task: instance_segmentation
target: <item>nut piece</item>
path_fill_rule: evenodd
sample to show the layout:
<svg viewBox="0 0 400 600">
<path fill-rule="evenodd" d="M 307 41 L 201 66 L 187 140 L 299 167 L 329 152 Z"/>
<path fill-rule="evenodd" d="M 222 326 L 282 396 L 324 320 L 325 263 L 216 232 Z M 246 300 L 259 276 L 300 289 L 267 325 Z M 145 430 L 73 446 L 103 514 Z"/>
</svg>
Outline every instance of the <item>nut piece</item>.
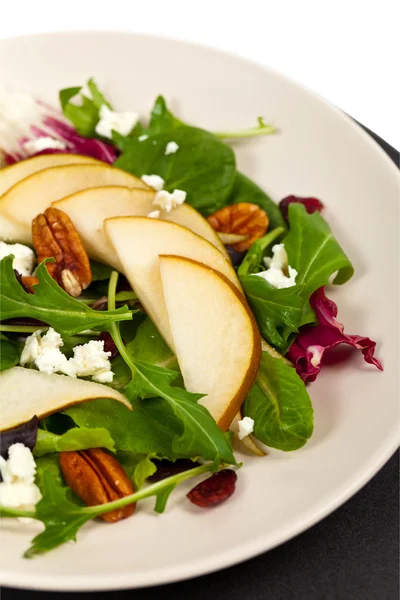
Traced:
<svg viewBox="0 0 400 600">
<path fill-rule="evenodd" d="M 77 495 L 84 501 L 87 506 L 95 506 L 110 502 L 134 493 L 134 489 L 132 483 L 117 460 L 100 448 L 95 448 L 81 451 L 60 452 L 59 457 L 61 471 L 66 482 Z M 99 517 L 108 522 L 115 522 L 132 515 L 135 509 L 136 504 L 131 504 L 104 514 Z"/>
<path fill-rule="evenodd" d="M 74 297 L 78 297 L 85 288 L 91 283 L 92 277 L 89 259 L 75 227 L 67 215 L 57 208 L 51 207 L 46 210 L 44 214 L 40 214 L 33 220 L 32 229 L 33 245 L 37 254 L 38 263 L 52 256 L 56 262 L 47 265 L 48 272 L 67 293 Z"/>
<path fill-rule="evenodd" d="M 268 217 L 265 211 L 255 204 L 243 202 L 225 207 L 217 211 L 208 217 L 209 224 L 218 232 L 241 234 L 250 236 L 245 240 L 231 245 L 236 251 L 241 252 L 249 249 L 255 240 L 261 237 L 266 233 L 269 223 Z"/>
</svg>

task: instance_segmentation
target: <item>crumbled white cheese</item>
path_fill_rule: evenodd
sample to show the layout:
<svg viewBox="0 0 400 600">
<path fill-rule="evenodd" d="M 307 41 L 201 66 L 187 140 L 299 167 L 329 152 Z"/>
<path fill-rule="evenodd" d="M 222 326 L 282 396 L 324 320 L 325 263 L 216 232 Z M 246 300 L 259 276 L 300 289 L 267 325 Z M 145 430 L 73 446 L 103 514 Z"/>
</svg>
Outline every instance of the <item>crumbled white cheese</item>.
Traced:
<svg viewBox="0 0 400 600">
<path fill-rule="evenodd" d="M 160 210 L 156 210 L 151 212 L 146 216 L 149 218 L 159 218 L 161 213 Z"/>
<path fill-rule="evenodd" d="M 90 376 L 93 380 L 102 383 L 108 383 L 112 382 L 114 373 L 111 370 L 111 364 L 109 360 L 112 352 L 104 352 L 104 340 L 91 340 L 83 345 L 78 345 L 73 349 L 74 355 L 69 361 L 76 375 L 80 377 L 86 377 Z"/>
<path fill-rule="evenodd" d="M 275 288 L 280 289 L 288 288 L 296 285 L 296 279 L 298 272 L 290 266 L 288 266 L 288 259 L 284 244 L 277 244 L 272 247 L 273 256 L 264 258 L 264 262 L 269 268 L 265 271 L 253 275 L 262 277 Z M 287 271 L 288 275 L 284 272 Z"/>
<path fill-rule="evenodd" d="M 16 443 L 10 446 L 8 453 L 8 461 L 0 456 L 0 470 L 2 478 L 0 485 L 0 505 L 16 508 L 23 510 L 33 510 L 35 506 L 42 496 L 39 489 L 34 482 L 36 466 L 33 456 L 29 448 L 20 443 Z"/>
<path fill-rule="evenodd" d="M 35 332 L 27 338 L 20 359 L 20 365 L 33 364 L 41 371 L 50 374 L 58 372 L 70 375 L 72 374 L 69 362 L 65 355 L 61 352 L 60 347 L 64 345 L 61 336 L 50 327 L 46 334 L 42 338 L 40 330 Z"/>
<path fill-rule="evenodd" d="M 144 134 L 138 137 L 138 141 L 141 142 L 147 140 L 149 136 L 146 134 Z"/>
<path fill-rule="evenodd" d="M 145 174 L 141 176 L 141 180 L 147 185 L 158 191 L 162 190 L 164 186 L 164 179 L 158 175 L 154 174 L 148 175 Z"/>
<path fill-rule="evenodd" d="M 125 136 L 129 134 L 137 123 L 139 119 L 139 114 L 132 112 L 123 112 L 117 113 L 109 109 L 104 103 L 100 109 L 99 113 L 100 119 L 96 126 L 95 130 L 97 134 L 107 138 L 112 138 L 112 131 L 115 131 L 120 134 Z"/>
<path fill-rule="evenodd" d="M 111 352 L 104 352 L 104 341 L 91 340 L 85 344 L 76 346 L 73 350 L 74 356 L 68 360 L 59 348 L 63 346 L 63 341 L 60 335 L 50 327 L 46 334 L 42 336 L 40 331 L 36 331 L 26 339 L 25 345 L 20 358 L 20 365 L 23 366 L 33 363 L 39 370 L 48 374 L 56 373 L 60 373 L 74 377 L 90 377 L 95 381 L 102 383 L 107 383 L 112 382 L 114 373 L 111 370 L 111 362 L 107 359 L 111 356 Z"/>
<path fill-rule="evenodd" d="M 22 276 L 28 276 L 32 274 L 33 268 L 36 261 L 34 252 L 28 247 L 19 243 L 13 244 L 9 244 L 0 240 L 0 260 L 4 258 L 5 256 L 14 255 L 13 268 L 19 272 Z"/>
<path fill-rule="evenodd" d="M 174 208 L 184 203 L 186 199 L 186 192 L 182 190 L 176 189 L 171 193 L 164 190 L 158 191 L 153 201 L 153 206 L 159 206 L 163 211 L 170 212 Z"/>
<path fill-rule="evenodd" d="M 168 155 L 176 153 L 179 149 L 179 145 L 174 141 L 171 141 L 167 143 L 165 150 L 165 155 Z"/>
<path fill-rule="evenodd" d="M 25 151 L 30 155 L 32 155 L 47 149 L 65 150 L 67 148 L 67 144 L 61 140 L 55 139 L 49 136 L 45 136 L 26 141 L 22 146 L 24 151 Z"/>
<path fill-rule="evenodd" d="M 237 423 L 238 427 L 238 437 L 241 441 L 243 439 L 252 433 L 254 429 L 254 421 L 252 418 L 248 417 L 244 417 L 243 419 L 238 421 Z"/>
</svg>

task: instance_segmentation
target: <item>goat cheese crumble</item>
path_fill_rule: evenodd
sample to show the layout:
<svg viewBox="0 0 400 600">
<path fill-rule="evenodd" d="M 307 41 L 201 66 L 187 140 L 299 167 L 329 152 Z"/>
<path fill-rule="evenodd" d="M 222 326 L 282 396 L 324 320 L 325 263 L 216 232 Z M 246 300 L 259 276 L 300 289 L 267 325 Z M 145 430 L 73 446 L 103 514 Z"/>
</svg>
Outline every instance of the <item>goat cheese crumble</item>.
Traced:
<svg viewBox="0 0 400 600">
<path fill-rule="evenodd" d="M 164 154 L 167 155 L 173 154 L 177 152 L 179 150 L 179 146 L 175 141 L 171 141 L 167 143 Z"/>
<path fill-rule="evenodd" d="M 5 256 L 14 255 L 13 267 L 19 273 L 24 276 L 29 276 L 32 272 L 36 261 L 35 254 L 29 247 L 18 243 L 14 244 L 9 244 L 0 240 L 0 260 L 4 258 Z"/>
<path fill-rule="evenodd" d="M 46 334 L 42 336 L 39 330 L 27 338 L 20 359 L 20 365 L 34 364 L 39 370 L 48 374 L 60 373 L 74 377 L 90 377 L 95 381 L 101 383 L 112 383 L 114 373 L 112 371 L 109 359 L 111 352 L 104 352 L 104 341 L 92 340 L 85 344 L 76 346 L 73 350 L 73 357 L 69 359 L 59 350 L 63 345 L 63 341 L 59 333 L 55 332 L 53 328 L 49 328 Z"/>
<path fill-rule="evenodd" d="M 278 289 L 282 289 L 292 287 L 296 285 L 296 278 L 298 273 L 295 269 L 288 265 L 288 256 L 283 243 L 277 244 L 272 247 L 273 256 L 264 258 L 264 262 L 268 269 L 259 273 L 254 274 L 263 278 L 274 287 Z M 287 271 L 288 275 L 284 272 Z"/>
<path fill-rule="evenodd" d="M 9 447 L 7 460 L 0 456 L 0 470 L 2 478 L 0 485 L 0 505 L 16 508 L 23 510 L 32 510 L 42 497 L 39 489 L 34 482 L 36 470 L 36 465 L 32 453 L 29 448 L 20 443 L 15 443 Z"/>
<path fill-rule="evenodd" d="M 162 190 L 164 186 L 164 179 L 158 175 L 154 174 L 148 175 L 145 174 L 141 176 L 141 180 L 147 185 L 158 191 Z"/>
<path fill-rule="evenodd" d="M 252 433 L 254 429 L 254 421 L 252 418 L 248 417 L 244 417 L 244 418 L 240 420 L 237 422 L 238 426 L 238 437 L 241 441 L 243 439 Z"/>
<path fill-rule="evenodd" d="M 146 216 L 149 218 L 159 218 L 161 213 L 160 210 L 156 210 L 151 212 Z"/>
<path fill-rule="evenodd" d="M 130 111 L 117 113 L 109 109 L 104 103 L 100 109 L 99 113 L 100 119 L 95 128 L 97 134 L 107 138 L 112 138 L 112 130 L 124 136 L 128 135 L 132 130 L 139 120 L 139 114 Z"/>
<path fill-rule="evenodd" d="M 65 150 L 67 148 L 67 144 L 61 140 L 55 139 L 49 136 L 43 136 L 38 138 L 26 141 L 23 145 L 23 149 L 30 155 L 49 149 L 61 150 Z"/>
<path fill-rule="evenodd" d="M 159 206 L 163 211 L 170 212 L 174 208 L 184 203 L 186 199 L 186 192 L 182 190 L 176 189 L 171 193 L 165 190 L 158 191 L 153 201 L 153 206 Z"/>
</svg>

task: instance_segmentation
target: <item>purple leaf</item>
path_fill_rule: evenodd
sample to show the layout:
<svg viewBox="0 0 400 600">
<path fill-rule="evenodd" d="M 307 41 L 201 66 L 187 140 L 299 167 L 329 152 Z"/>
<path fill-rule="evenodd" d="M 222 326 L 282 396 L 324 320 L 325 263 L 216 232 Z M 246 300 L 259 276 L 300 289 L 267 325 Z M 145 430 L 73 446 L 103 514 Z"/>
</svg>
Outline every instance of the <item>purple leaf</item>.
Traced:
<svg viewBox="0 0 400 600">
<path fill-rule="evenodd" d="M 28 447 L 31 451 L 35 445 L 36 441 L 39 424 L 39 420 L 35 415 L 30 421 L 10 430 L 6 431 L 0 433 L 0 453 L 3 458 L 8 458 L 8 451 L 11 445 L 17 443 L 21 443 Z"/>
</svg>

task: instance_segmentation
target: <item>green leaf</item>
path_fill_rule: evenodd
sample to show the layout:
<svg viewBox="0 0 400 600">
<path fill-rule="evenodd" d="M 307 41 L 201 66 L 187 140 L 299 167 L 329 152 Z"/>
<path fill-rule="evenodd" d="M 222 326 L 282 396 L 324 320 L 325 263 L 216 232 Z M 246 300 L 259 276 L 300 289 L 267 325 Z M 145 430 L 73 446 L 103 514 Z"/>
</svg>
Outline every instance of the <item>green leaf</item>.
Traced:
<svg viewBox="0 0 400 600">
<path fill-rule="evenodd" d="M 1 320 L 19 317 L 28 317 L 37 319 L 45 322 L 61 334 L 71 335 L 87 329 L 98 328 L 106 329 L 110 323 L 121 320 L 131 320 L 133 314 L 125 307 L 110 311 L 96 311 L 68 295 L 48 274 L 44 260 L 39 266 L 36 273 L 40 283 L 34 286 L 35 294 L 26 293 L 16 278 L 12 266 L 13 256 L 4 257 L 0 264 L 0 300 Z"/>
<path fill-rule="evenodd" d="M 110 277 L 112 270 L 110 266 L 96 261 L 90 260 L 90 264 L 92 275 L 92 282 L 108 280 Z"/>
<path fill-rule="evenodd" d="M 184 126 L 185 124 L 171 113 L 168 108 L 165 100 L 163 96 L 159 95 L 156 100 L 152 110 L 149 126 L 145 133 L 149 135 L 153 135 L 165 131 L 170 131 L 175 128 Z"/>
<path fill-rule="evenodd" d="M 338 270 L 338 273 L 334 280 L 334 284 L 342 284 L 348 281 L 354 273 L 354 269 L 350 261 L 334 237 L 329 226 L 319 213 L 308 214 L 304 206 L 298 203 L 294 203 L 289 206 L 289 218 L 290 230 L 284 241 L 289 263 L 298 273 L 295 284 L 303 286 L 302 294 L 308 299 L 315 290 L 328 284 L 330 276 Z"/>
<path fill-rule="evenodd" d="M 18 364 L 19 360 L 20 354 L 19 348 L 14 344 L 4 335 L 0 333 L 0 371 L 8 369 Z"/>
<path fill-rule="evenodd" d="M 138 455 L 128 452 L 118 452 L 116 457 L 134 484 L 134 488 L 136 491 L 140 489 L 148 478 L 156 472 L 157 468 L 149 456 L 142 455 Z"/>
<path fill-rule="evenodd" d="M 254 436 L 260 441 L 270 447 L 286 451 L 295 450 L 303 446 L 313 433 L 313 411 L 311 402 L 305 386 L 293 367 L 285 363 L 282 359 L 273 357 L 267 352 L 263 352 L 256 380 L 243 406 L 243 415 L 251 417 L 254 421 Z"/>
<path fill-rule="evenodd" d="M 115 447 L 114 442 L 106 428 L 81 428 L 75 427 L 60 435 L 39 428 L 37 439 L 33 452 L 35 456 L 40 457 L 46 454 L 65 451 L 81 450 L 98 447 L 105 448 L 111 451 L 115 451 Z"/>
<path fill-rule="evenodd" d="M 78 134 L 87 137 L 99 137 L 94 130 L 99 120 L 99 111 L 102 104 L 105 104 L 108 108 L 112 109 L 111 105 L 100 91 L 92 78 L 86 83 L 92 95 L 92 100 L 84 96 L 80 96 L 82 101 L 82 106 L 76 106 L 71 100 L 79 95 L 82 88 L 82 86 L 63 89 L 59 92 L 59 96 L 61 107 L 65 117 L 73 124 Z"/>
<path fill-rule="evenodd" d="M 173 484 L 167 487 L 165 487 L 157 496 L 154 511 L 160 514 L 164 512 L 166 505 L 170 495 L 174 490 L 176 486 L 177 485 Z"/>
<path fill-rule="evenodd" d="M 285 231 L 283 227 L 278 227 L 269 232 L 264 236 L 256 240 L 249 249 L 237 271 L 239 276 L 240 277 L 256 273 L 266 268 L 262 263 L 265 252 L 269 246 L 281 236 Z"/>
<path fill-rule="evenodd" d="M 171 369 L 178 369 L 178 364 L 175 356 L 149 317 L 148 316 L 138 328 L 136 335 L 133 341 L 127 344 L 127 350 L 134 359 L 154 365 Z"/>
<path fill-rule="evenodd" d="M 134 365 L 141 384 L 141 390 L 159 397 L 166 401 L 176 417 L 181 423 L 183 427 L 183 433 L 173 440 L 173 449 L 178 456 L 201 457 L 206 460 L 214 460 L 216 467 L 222 461 L 226 463 L 236 464 L 230 442 L 220 429 L 206 408 L 197 402 L 203 395 L 190 393 L 184 389 L 169 385 L 176 377 L 176 373 L 167 369 L 135 360 Z M 164 404 L 158 397 L 144 402 L 147 411 L 152 410 L 161 411 Z"/>
<path fill-rule="evenodd" d="M 232 192 L 226 204 L 234 204 L 242 202 L 246 202 L 256 204 L 267 213 L 269 220 L 269 231 L 278 227 L 286 228 L 286 224 L 278 205 L 255 183 L 242 173 L 237 172 Z"/>
<path fill-rule="evenodd" d="M 250 275 L 239 278 L 242 284 L 249 303 L 253 311 L 262 335 L 271 344 L 282 352 L 286 346 L 286 342 L 285 331 L 297 331 L 303 316 L 304 299 L 298 286 L 284 289 L 277 289 L 272 286 L 263 278 L 255 275 Z"/>
<path fill-rule="evenodd" d="M 165 189 L 171 192 L 175 189 L 181 189 L 187 191 L 187 202 L 203 213 L 213 212 L 224 204 L 232 189 L 235 177 L 235 157 L 232 149 L 220 141 L 212 133 L 193 127 L 184 126 L 168 131 L 162 131 L 141 142 L 137 139 L 131 139 L 122 155 L 115 161 L 115 166 L 127 171 L 137 176 L 145 174 L 157 174 L 165 180 Z M 165 148 L 169 141 L 174 141 L 179 145 L 179 149 L 175 154 L 165 155 Z"/>
<path fill-rule="evenodd" d="M 156 421 L 144 410 L 142 401 L 136 400 L 132 403 L 134 410 L 130 412 L 124 405 L 112 406 L 116 403 L 106 399 L 86 402 L 69 408 L 64 411 L 74 422 L 78 427 L 97 428 L 103 428 L 107 430 L 114 441 L 117 450 L 129 452 L 139 455 L 151 455 L 172 460 L 178 458 L 172 448 L 175 433 L 163 424 Z"/>
</svg>

